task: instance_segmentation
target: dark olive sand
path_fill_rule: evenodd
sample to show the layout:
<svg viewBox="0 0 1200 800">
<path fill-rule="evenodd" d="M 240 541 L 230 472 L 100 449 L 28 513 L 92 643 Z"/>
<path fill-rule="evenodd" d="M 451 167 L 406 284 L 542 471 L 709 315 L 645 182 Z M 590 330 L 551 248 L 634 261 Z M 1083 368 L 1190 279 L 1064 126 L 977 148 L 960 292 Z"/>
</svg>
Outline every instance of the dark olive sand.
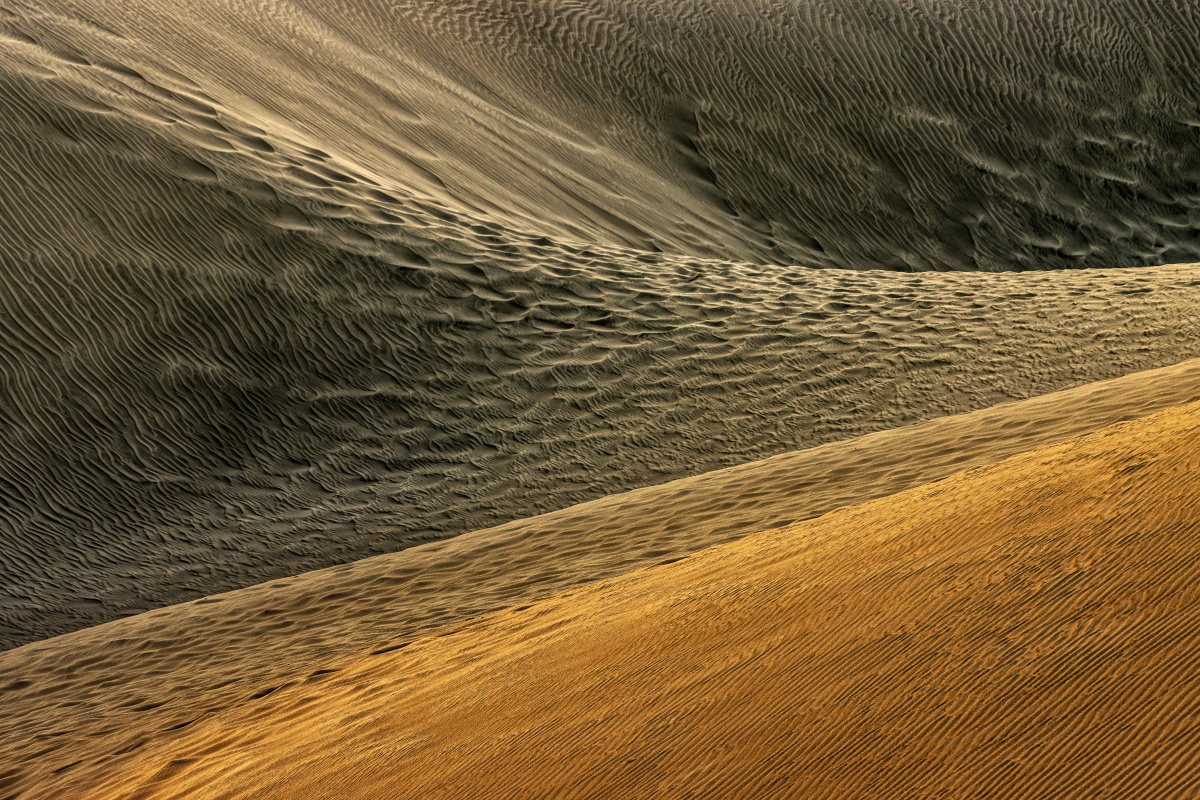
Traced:
<svg viewBox="0 0 1200 800">
<path fill-rule="evenodd" d="M 1192 2 L 1085 0 L 1055 3 L 861 0 L 769 2 L 330 2 L 0 1 L 0 646 L 11 646 L 185 600 L 412 546 L 715 469 L 1194 358 L 1200 329 L 1200 270 L 1197 261 L 1199 25 Z M 1087 267 L 1040 273 L 901 274 L 893 270 L 1018 270 Z"/>
</svg>

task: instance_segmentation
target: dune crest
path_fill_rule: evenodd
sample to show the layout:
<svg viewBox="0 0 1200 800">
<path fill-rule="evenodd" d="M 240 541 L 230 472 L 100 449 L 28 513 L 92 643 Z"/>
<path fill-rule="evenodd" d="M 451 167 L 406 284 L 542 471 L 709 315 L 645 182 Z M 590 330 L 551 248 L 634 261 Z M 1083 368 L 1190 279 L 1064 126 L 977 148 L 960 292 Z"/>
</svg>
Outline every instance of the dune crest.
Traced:
<svg viewBox="0 0 1200 800">
<path fill-rule="evenodd" d="M 456 631 L 284 686 L 138 753 L 135 764 L 71 783 L 81 797 L 370 797 L 680 797 L 716 792 L 732 797 L 913 797 L 936 793 L 997 797 L 1190 796 L 1198 776 L 1191 731 L 1200 640 L 1195 569 L 1200 550 L 1200 404 L 1191 404 L 823 517 L 487 617 Z"/>
<path fill-rule="evenodd" d="M 8 681 L 4 694 L 7 722 L 0 726 L 0 761 L 22 766 L 12 786 L 35 787 L 59 772 L 82 774 L 115 769 L 139 750 L 203 720 L 232 714 L 259 692 L 342 669 L 367 653 L 396 652 L 418 639 L 456 629 L 489 612 L 526 604 L 555 592 L 680 558 L 751 533 L 882 497 L 1124 420 L 1200 399 L 1200 359 L 1177 366 L 823 446 L 583 504 L 579 506 L 387 555 L 151 612 L 1 653 L 0 670 Z M 41 741 L 53 729 L 53 749 Z"/>
</svg>

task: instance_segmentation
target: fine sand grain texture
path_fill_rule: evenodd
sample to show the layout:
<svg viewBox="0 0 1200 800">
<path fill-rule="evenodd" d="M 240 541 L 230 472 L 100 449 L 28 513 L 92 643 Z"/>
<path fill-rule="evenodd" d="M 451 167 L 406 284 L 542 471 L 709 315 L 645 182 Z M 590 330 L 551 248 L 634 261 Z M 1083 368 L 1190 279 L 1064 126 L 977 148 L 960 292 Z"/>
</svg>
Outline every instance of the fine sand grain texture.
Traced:
<svg viewBox="0 0 1200 800">
<path fill-rule="evenodd" d="M 1183 0 L 0 0 L 0 800 L 354 800 L 358 798 L 1184 798 L 1200 786 L 1200 573 L 1200 6 Z"/>
<path fill-rule="evenodd" d="M 387 555 L 156 611 L 0 653 L 3 716 L 0 725 L 0 765 L 9 765 L 8 786 L 13 792 L 56 784 L 57 777 L 118 770 L 144 749 L 206 719 L 233 719 L 255 695 L 343 669 L 369 653 L 394 652 L 422 637 L 456 628 L 486 613 L 527 604 L 550 593 L 668 562 L 744 535 L 883 497 L 1027 450 L 1171 406 L 1200 399 L 1200 359 L 1172 367 L 794 453 L 591 502 L 579 506 Z"/>
<path fill-rule="evenodd" d="M 245 698 L 245 704 L 162 737 L 127 761 L 49 778 L 26 797 L 130 798 L 514 798 L 829 797 L 898 798 L 961 796 L 999 798 L 1192 797 L 1200 774 L 1195 751 L 1200 621 L 1196 574 L 1200 547 L 1200 404 L 1191 404 L 799 524 L 479 619 L 469 625 Z"/>
<path fill-rule="evenodd" d="M 1200 268 L 1197 259 L 1199 24 L 1191 2 L 866 2 L 854 1 L 420 2 L 3 0 L 0 5 L 0 648 L 9 647 L 157 607 L 449 537 L 643 486 L 1194 358 L 1200 338 Z M 1088 267 L 1044 273 L 894 273 L 883 270 L 1011 270 Z"/>
</svg>

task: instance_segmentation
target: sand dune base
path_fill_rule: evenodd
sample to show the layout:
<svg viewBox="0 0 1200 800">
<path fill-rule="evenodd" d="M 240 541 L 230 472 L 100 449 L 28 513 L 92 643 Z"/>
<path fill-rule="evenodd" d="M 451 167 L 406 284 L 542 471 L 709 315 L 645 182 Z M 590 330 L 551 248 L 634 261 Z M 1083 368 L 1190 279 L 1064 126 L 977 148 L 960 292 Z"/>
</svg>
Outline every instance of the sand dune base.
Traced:
<svg viewBox="0 0 1200 800">
<path fill-rule="evenodd" d="M 1200 774 L 1193 752 L 1200 623 L 1194 568 L 1200 553 L 1200 404 L 1192 404 L 849 509 L 484 618 L 456 631 L 281 686 L 158 741 L 118 770 L 76 776 L 69 784 L 83 797 L 422 797 L 1006 797 L 1189 796 Z M 67 784 L 47 781 L 31 797 L 50 797 Z"/>
<path fill-rule="evenodd" d="M 960 469 L 993 463 L 1013 454 L 1200 397 L 1200 359 L 1172 367 L 794 453 L 612 497 L 437 543 L 161 610 L 0 653 L 5 720 L 0 725 L 0 761 L 15 766 L 9 785 L 17 789 L 115 767 L 155 741 L 223 712 L 234 714 L 253 695 L 354 661 L 368 653 L 395 650 L 420 637 L 447 631 L 485 613 L 525 604 L 550 593 L 681 557 L 753 532 L 805 519 L 940 479 Z"/>
</svg>

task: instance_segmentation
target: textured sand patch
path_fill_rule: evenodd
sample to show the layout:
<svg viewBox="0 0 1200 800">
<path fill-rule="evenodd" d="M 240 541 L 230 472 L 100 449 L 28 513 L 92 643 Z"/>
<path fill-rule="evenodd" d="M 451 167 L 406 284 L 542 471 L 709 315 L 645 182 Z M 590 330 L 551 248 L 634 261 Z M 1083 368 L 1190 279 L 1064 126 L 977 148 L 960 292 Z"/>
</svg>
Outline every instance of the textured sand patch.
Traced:
<svg viewBox="0 0 1200 800">
<path fill-rule="evenodd" d="M 547 594 L 679 558 L 744 535 L 888 495 L 1017 453 L 1200 397 L 1200 361 L 799 452 L 617 496 L 437 543 L 161 610 L 0 653 L 6 715 L 0 729 L 0 761 L 18 772 L 11 785 L 30 789 L 57 784 L 58 778 L 115 769 L 142 749 L 206 719 L 235 719 L 248 698 L 274 688 L 297 684 L 346 667 L 368 653 L 394 652 L 423 637 L 455 629 L 486 613 L 530 603 Z"/>
<path fill-rule="evenodd" d="M 1000 797 L 1191 796 L 1198 777 L 1193 735 L 1200 633 L 1196 572 L 1200 547 L 1200 404 L 1191 404 L 803 523 L 491 616 L 397 652 L 368 656 L 332 674 L 292 683 L 147 748 L 130 764 L 72 784 L 82 797 L 347 797 L 869 797 L 892 798 L 937 794 Z"/>
</svg>

